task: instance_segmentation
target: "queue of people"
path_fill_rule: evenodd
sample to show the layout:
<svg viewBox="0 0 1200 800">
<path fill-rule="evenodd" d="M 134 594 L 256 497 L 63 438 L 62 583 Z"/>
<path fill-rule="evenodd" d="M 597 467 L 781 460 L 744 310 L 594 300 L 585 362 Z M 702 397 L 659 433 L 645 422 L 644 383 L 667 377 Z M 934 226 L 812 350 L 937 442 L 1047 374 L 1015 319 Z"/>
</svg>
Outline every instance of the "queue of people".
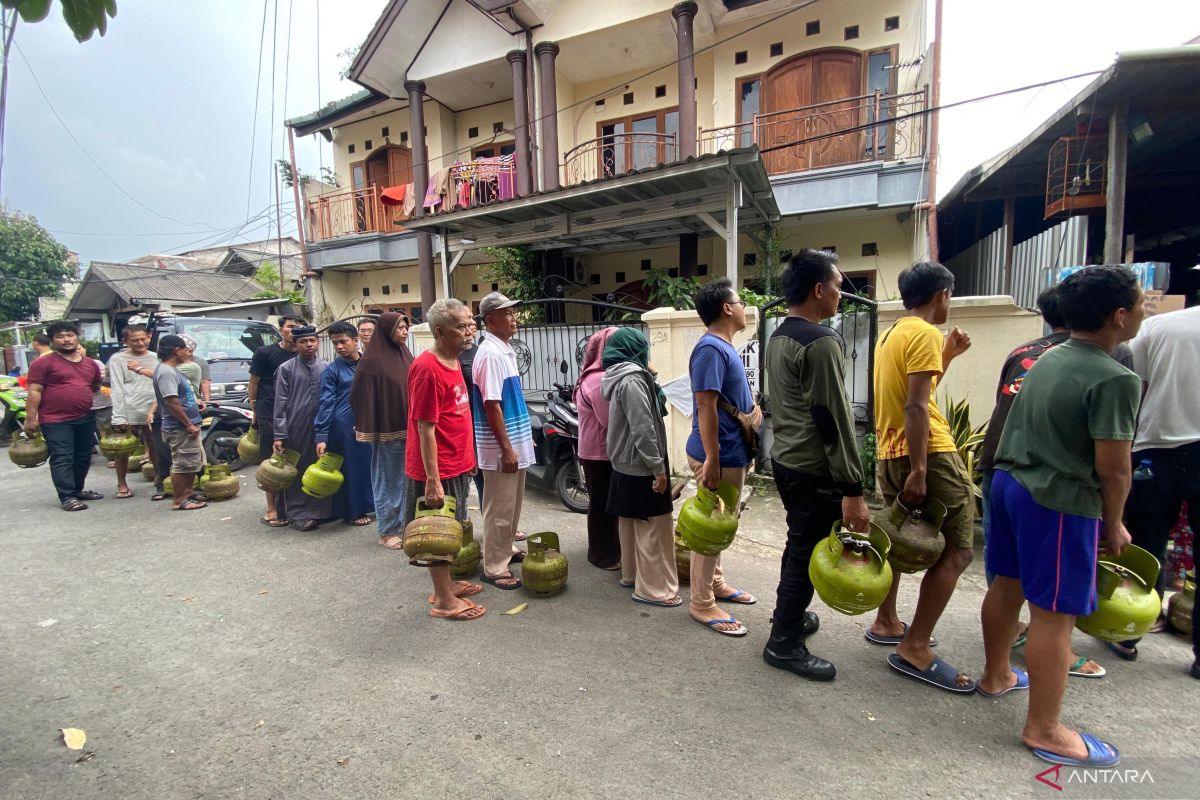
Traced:
<svg viewBox="0 0 1200 800">
<path fill-rule="evenodd" d="M 1049 333 L 1016 349 L 1004 364 L 991 423 L 981 453 L 987 593 L 981 611 L 986 668 L 975 680 L 935 652 L 934 631 L 974 553 L 974 485 L 935 397 L 950 365 L 971 347 L 971 337 L 956 325 L 945 335 L 955 277 L 939 263 L 917 263 L 898 276 L 904 314 L 878 338 L 874 366 L 877 478 L 884 502 L 917 509 L 933 499 L 945 507 L 943 552 L 924 574 L 912 619 L 903 620 L 897 607 L 900 571 L 864 638 L 895 650 L 885 660 L 896 673 L 946 692 L 999 698 L 1020 689 L 1030 698 L 1022 740 L 1036 755 L 1053 763 L 1111 767 L 1121 756 L 1113 744 L 1062 725 L 1061 712 L 1068 677 L 1103 678 L 1104 667 L 1072 651 L 1073 620 L 1096 609 L 1096 551 L 1118 553 L 1133 540 L 1165 561 L 1168 529 L 1185 501 L 1194 526 L 1200 513 L 1200 372 L 1200 308 L 1159 317 L 1143 326 L 1143 294 L 1130 270 L 1088 266 L 1037 299 Z M 327 330 L 337 356 L 329 365 L 318 356 L 318 330 L 297 317 L 280 319 L 281 341 L 254 353 L 249 393 L 265 451 L 295 451 L 300 471 L 330 451 L 343 456 L 343 488 L 329 501 L 292 491 L 267 493 L 264 525 L 310 531 L 332 518 L 363 527 L 374 517 L 381 545 L 398 550 L 420 503 L 435 508 L 452 498 L 457 518 L 466 521 L 471 484 L 476 483 L 482 514 L 482 581 L 504 591 L 522 587 L 518 538 L 526 471 L 534 462 L 532 429 L 514 348 L 518 303 L 494 291 L 482 299 L 476 319 L 461 300 L 440 300 L 425 312 L 434 345 L 415 360 L 407 346 L 408 319 L 394 312 L 356 326 L 338 322 Z M 788 312 L 765 349 L 773 410 L 772 469 L 786 512 L 787 535 L 764 662 L 810 680 L 833 681 L 836 666 L 807 648 L 819 626 L 809 565 L 814 549 L 837 523 L 850 532 L 867 532 L 871 521 L 845 377 L 844 344 L 825 321 L 838 311 L 843 277 L 833 253 L 804 249 L 790 260 L 781 277 Z M 613 326 L 589 338 L 574 396 L 579 412 L 579 454 L 588 490 L 587 557 L 592 566 L 616 573 L 635 603 L 662 608 L 683 606 L 675 554 L 673 466 L 664 420 L 668 408 L 640 328 Z M 762 415 L 732 339 L 746 327 L 745 302 L 726 278 L 702 285 L 694 301 L 705 330 L 690 354 L 689 377 L 695 411 L 685 449 L 688 468 L 700 487 L 731 486 L 741 493 L 756 454 Z M 204 463 L 197 435 L 204 392 L 193 344 L 168 334 L 150 354 L 145 328 L 129 326 L 123 351 L 110 360 L 114 423 L 133 426 L 147 444 L 162 439 L 174 484 L 173 508 L 203 509 L 190 481 Z M 100 494 L 84 489 L 98 368 L 79 352 L 76 329 L 57 322 L 48 329 L 54 356 L 33 362 L 27 429 L 46 432 L 53 480 L 64 510 L 81 510 Z M 731 610 L 758 600 L 727 580 L 719 557 L 690 554 L 689 617 L 720 636 L 744 637 L 750 630 Z M 431 565 L 430 616 L 463 621 L 483 618 L 482 584 L 453 580 L 446 564 Z M 1122 659 L 1137 659 L 1137 640 L 1110 646 Z M 1200 679 L 1200 628 L 1193 619 L 1195 660 L 1190 673 Z M 1026 670 L 1011 665 L 1012 650 L 1024 646 Z M 132 496 L 119 466 L 117 497 Z"/>
</svg>

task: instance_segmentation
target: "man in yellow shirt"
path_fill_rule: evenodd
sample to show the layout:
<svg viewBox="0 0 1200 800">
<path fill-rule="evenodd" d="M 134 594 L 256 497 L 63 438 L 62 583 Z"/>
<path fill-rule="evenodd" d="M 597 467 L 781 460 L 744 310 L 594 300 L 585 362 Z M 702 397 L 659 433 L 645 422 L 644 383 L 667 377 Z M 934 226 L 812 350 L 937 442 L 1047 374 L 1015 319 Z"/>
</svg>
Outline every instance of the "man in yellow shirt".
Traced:
<svg viewBox="0 0 1200 800">
<path fill-rule="evenodd" d="M 970 347 L 970 337 L 956 326 L 945 338 L 937 326 L 947 321 L 954 282 L 953 274 L 941 264 L 922 262 L 900 273 L 898 285 L 906 312 L 881 338 L 876 350 L 874 381 L 878 479 L 886 503 L 891 506 L 899 496 L 907 507 L 920 506 L 928 496 L 939 499 L 949 511 L 941 529 L 947 544 L 938 561 L 925 572 L 911 625 L 905 625 L 897 615 L 896 603 L 901 572 L 895 571 L 892 588 L 865 637 L 874 644 L 896 645 L 896 652 L 889 657 L 889 664 L 898 671 L 951 692 L 966 693 L 975 691 L 975 682 L 932 653 L 932 633 L 955 588 L 959 577 L 972 560 L 973 546 L 974 499 L 970 479 L 959 455 L 949 427 L 934 399 L 936 385 L 954 359 Z"/>
</svg>

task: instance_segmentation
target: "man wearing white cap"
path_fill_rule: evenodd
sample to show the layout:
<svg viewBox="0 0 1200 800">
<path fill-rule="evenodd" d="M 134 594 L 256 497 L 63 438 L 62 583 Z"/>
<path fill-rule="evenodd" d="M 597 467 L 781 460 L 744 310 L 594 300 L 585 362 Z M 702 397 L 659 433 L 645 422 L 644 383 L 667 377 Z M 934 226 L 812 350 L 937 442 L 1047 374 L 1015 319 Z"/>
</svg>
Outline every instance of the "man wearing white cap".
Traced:
<svg viewBox="0 0 1200 800">
<path fill-rule="evenodd" d="M 507 591 L 523 585 L 508 569 L 514 553 L 513 542 L 519 524 L 527 468 L 534 463 L 534 450 L 528 409 L 525 403 L 515 351 L 507 344 L 516 332 L 517 322 L 515 308 L 521 304 L 498 292 L 491 292 L 480 302 L 479 313 L 487 332 L 478 348 L 472 367 L 472 410 L 479 468 L 484 475 L 483 512 L 484 547 L 483 580 Z"/>
</svg>

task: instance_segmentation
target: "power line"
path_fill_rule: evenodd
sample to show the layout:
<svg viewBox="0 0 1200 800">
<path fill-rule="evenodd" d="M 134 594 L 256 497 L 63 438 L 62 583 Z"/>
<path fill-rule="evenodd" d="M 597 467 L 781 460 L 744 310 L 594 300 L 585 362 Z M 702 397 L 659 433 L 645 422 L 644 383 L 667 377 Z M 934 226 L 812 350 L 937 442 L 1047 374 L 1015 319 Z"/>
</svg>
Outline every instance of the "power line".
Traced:
<svg viewBox="0 0 1200 800">
<path fill-rule="evenodd" d="M 117 189 L 126 197 L 142 209 L 164 220 L 191 227 L 205 226 L 212 230 L 216 230 L 206 223 L 184 221 L 160 213 L 135 197 L 122 186 L 109 174 L 80 142 L 55 108 L 39 81 L 36 73 L 29 61 L 17 43 L 13 41 L 12 43 L 29 71 L 35 86 L 49 109 L 62 128 L 73 142 L 99 172 Z"/>
<path fill-rule="evenodd" d="M 246 214 L 249 215 L 251 202 L 255 143 L 258 107 L 262 78 L 262 57 L 264 48 L 267 6 L 268 0 L 263 0 L 263 7 L 260 34 L 260 44 L 256 74 L 256 80 L 254 108 L 252 119 L 252 130 L 250 138 L 250 146 L 246 208 Z"/>
</svg>

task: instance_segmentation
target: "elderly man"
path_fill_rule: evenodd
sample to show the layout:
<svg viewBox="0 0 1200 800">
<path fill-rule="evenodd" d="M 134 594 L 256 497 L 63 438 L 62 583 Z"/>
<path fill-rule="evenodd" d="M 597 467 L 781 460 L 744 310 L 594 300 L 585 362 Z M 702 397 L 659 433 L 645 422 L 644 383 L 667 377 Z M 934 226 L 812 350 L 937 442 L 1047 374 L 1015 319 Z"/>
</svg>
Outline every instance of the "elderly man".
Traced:
<svg viewBox="0 0 1200 800">
<path fill-rule="evenodd" d="M 532 432 L 515 353 L 508 342 L 516 334 L 517 322 L 515 310 L 520 303 L 493 291 L 482 299 L 479 312 L 487 333 L 479 347 L 472 365 L 472 407 L 478 462 L 484 474 L 484 495 L 482 504 L 484 535 L 483 580 L 505 590 L 518 589 L 522 584 L 508 569 L 514 554 L 513 542 L 519 525 L 527 468 L 535 462 Z"/>
<path fill-rule="evenodd" d="M 357 327 L 358 335 L 358 344 L 360 352 L 365 352 L 376 329 L 377 325 L 375 319 L 364 319 L 359 322 Z"/>
<path fill-rule="evenodd" d="M 35 360 L 28 373 L 28 393 L 24 431 L 30 435 L 42 430 L 49 450 L 51 476 L 63 511 L 77 511 L 89 508 L 83 501 L 102 499 L 103 495 L 84 488 L 94 443 L 93 393 L 100 387 L 101 375 L 96 363 L 87 357 L 79 343 L 79 332 L 73 322 L 62 321 L 52 323 L 46 328 L 54 351 Z"/>
<path fill-rule="evenodd" d="M 132 324 L 122 330 L 122 340 L 126 347 L 111 356 L 108 363 L 109 381 L 112 393 L 112 423 L 114 427 L 128 426 L 146 445 L 146 451 L 157 470 L 156 443 L 147 420 L 149 412 L 155 401 L 154 385 L 151 377 L 158 362 L 157 355 L 149 350 L 150 336 L 144 325 Z M 114 459 L 117 482 L 117 498 L 123 499 L 134 496 L 127 482 L 128 457 L 123 456 Z"/>
<path fill-rule="evenodd" d="M 327 363 L 318 356 L 318 336 L 315 327 L 305 325 L 291 330 L 297 357 L 283 363 L 276 372 L 272 427 L 274 436 L 272 449 L 278 454 L 289 448 L 301 454 L 296 470 L 301 474 L 316 461 L 316 443 L 315 420 L 319 406 L 320 380 Z M 330 516 L 331 501 L 313 498 L 302 491 L 300 481 L 296 482 L 276 498 L 277 519 L 266 523 L 272 527 L 282 527 L 288 524 L 300 531 L 311 531 Z"/>
<path fill-rule="evenodd" d="M 461 521 L 467 520 L 467 505 L 471 476 L 475 471 L 476 461 L 472 446 L 470 402 L 458 357 L 470 343 L 470 313 L 459 299 L 438 300 L 427 310 L 426 319 L 434 338 L 434 346 L 416 358 L 409 367 L 409 424 L 406 448 L 406 524 L 415 517 L 416 503 L 421 498 L 428 507 L 441 507 L 448 495 L 454 499 L 456 516 Z M 433 587 L 431 616 L 454 620 L 474 620 L 484 615 L 485 609 L 466 598 L 482 591 L 482 585 L 452 580 L 448 563 L 438 563 L 429 567 Z"/>
</svg>

